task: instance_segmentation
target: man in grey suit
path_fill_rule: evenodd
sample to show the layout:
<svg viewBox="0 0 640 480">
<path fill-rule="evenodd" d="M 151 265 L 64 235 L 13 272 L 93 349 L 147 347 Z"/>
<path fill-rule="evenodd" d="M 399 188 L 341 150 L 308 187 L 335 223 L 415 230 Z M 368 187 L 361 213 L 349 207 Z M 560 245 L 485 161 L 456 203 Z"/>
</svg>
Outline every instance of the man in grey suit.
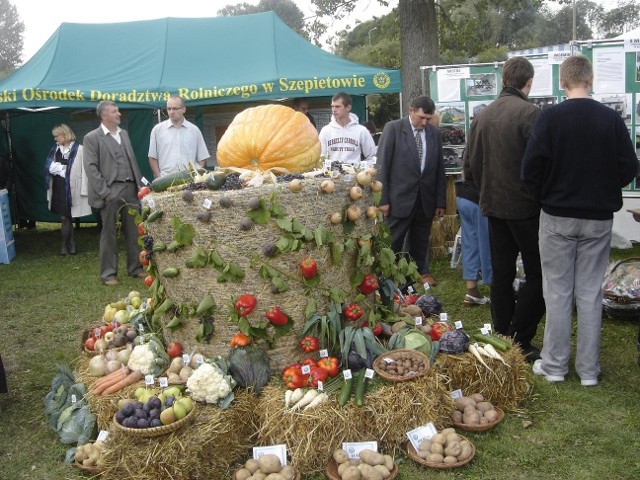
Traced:
<svg viewBox="0 0 640 480">
<path fill-rule="evenodd" d="M 138 211 L 140 204 L 136 194 L 141 184 L 141 174 L 127 132 L 120 129 L 121 115 L 115 103 L 110 101 L 101 101 L 97 106 L 96 112 L 102 124 L 84 137 L 84 164 L 89 182 L 89 203 L 93 208 L 101 209 L 102 225 L 100 244 L 100 277 L 105 285 L 117 285 L 118 252 L 117 247 L 117 221 L 119 215 L 125 242 L 128 274 L 135 277 L 142 277 L 146 276 L 139 262 L 139 247 L 137 243 L 137 227 L 132 216 L 129 212 L 130 208 Z"/>
<path fill-rule="evenodd" d="M 429 264 L 429 239 L 433 217 L 443 217 L 446 201 L 446 181 L 442 150 L 442 143 L 439 129 L 429 123 L 435 111 L 435 104 L 428 96 L 421 96 L 414 99 L 410 105 L 408 117 L 387 123 L 380 138 L 377 154 L 380 180 L 383 184 L 382 196 L 379 207 L 391 232 L 392 238 L 392 249 L 396 252 L 402 252 L 406 237 L 409 246 L 408 252 L 415 261 L 424 283 L 434 286 L 436 282 L 430 273 Z"/>
</svg>

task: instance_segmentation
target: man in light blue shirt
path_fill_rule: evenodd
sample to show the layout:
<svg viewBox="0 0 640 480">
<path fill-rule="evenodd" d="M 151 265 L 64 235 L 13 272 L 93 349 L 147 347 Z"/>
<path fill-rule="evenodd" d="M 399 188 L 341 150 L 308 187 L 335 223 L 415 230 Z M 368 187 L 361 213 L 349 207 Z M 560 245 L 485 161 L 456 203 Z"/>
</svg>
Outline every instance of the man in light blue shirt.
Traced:
<svg viewBox="0 0 640 480">
<path fill-rule="evenodd" d="M 167 102 L 167 110 L 169 119 L 158 124 L 152 129 L 148 154 L 150 166 L 155 178 L 175 172 L 181 169 L 186 169 L 189 162 L 195 167 L 203 167 L 206 159 L 210 156 L 201 132 L 198 127 L 185 119 L 186 108 L 183 99 L 177 96 L 171 96 Z"/>
</svg>

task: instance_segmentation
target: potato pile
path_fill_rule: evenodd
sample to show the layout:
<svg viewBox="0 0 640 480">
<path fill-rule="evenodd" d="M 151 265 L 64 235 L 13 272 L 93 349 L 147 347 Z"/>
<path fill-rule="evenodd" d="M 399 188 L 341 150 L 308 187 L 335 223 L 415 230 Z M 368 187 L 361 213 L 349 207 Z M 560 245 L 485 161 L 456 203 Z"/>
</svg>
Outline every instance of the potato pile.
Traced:
<svg viewBox="0 0 640 480">
<path fill-rule="evenodd" d="M 460 437 L 453 428 L 446 428 L 429 439 L 422 441 L 417 452 L 418 456 L 427 462 L 432 463 L 454 464 L 469 459 L 473 452 L 473 447 L 469 441 Z"/>
<path fill-rule="evenodd" d="M 297 473 L 293 467 L 289 465 L 283 466 L 278 456 L 274 454 L 262 455 L 258 460 L 252 459 L 247 460 L 244 466 L 235 472 L 234 479 L 237 480 L 292 480 L 296 478 Z"/>
<path fill-rule="evenodd" d="M 347 452 L 341 448 L 333 452 L 333 457 L 338 465 L 338 474 L 342 480 L 383 480 L 389 477 L 395 466 L 393 459 L 390 455 L 384 455 L 369 449 L 364 449 L 359 452 L 359 459 L 349 459 Z"/>
<path fill-rule="evenodd" d="M 97 466 L 99 462 L 101 453 L 102 446 L 102 442 L 97 441 L 93 443 L 88 443 L 83 445 L 76 448 L 74 459 L 76 462 L 81 464 L 86 467 L 90 467 Z"/>
<path fill-rule="evenodd" d="M 182 357 L 177 357 L 173 358 L 167 372 L 167 380 L 169 384 L 184 384 L 189 377 L 190 377 L 197 366 L 194 354 L 189 365 L 185 365 Z"/>
<path fill-rule="evenodd" d="M 379 369 L 389 375 L 400 377 L 411 377 L 423 372 L 427 367 L 427 363 L 416 356 L 406 352 L 393 351 L 383 355 L 384 356 L 378 364 L 377 363 Z"/>
<path fill-rule="evenodd" d="M 498 418 L 498 413 L 490 402 L 485 402 L 482 394 L 477 393 L 467 397 L 458 397 L 454 402 L 456 409 L 452 414 L 452 419 L 455 423 L 459 423 L 469 425 L 483 425 L 495 422 Z"/>
</svg>

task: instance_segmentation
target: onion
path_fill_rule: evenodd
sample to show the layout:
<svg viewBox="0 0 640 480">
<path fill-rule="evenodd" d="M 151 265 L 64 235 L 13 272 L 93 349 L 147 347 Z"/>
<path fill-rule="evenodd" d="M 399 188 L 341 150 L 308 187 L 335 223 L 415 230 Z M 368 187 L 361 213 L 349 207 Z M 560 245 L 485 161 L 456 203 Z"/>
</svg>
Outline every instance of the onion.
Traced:
<svg viewBox="0 0 640 480">
<path fill-rule="evenodd" d="M 112 373 L 117 370 L 121 368 L 122 366 L 121 362 L 117 360 L 110 360 L 112 361 L 107 361 L 106 366 L 106 372 L 107 374 Z"/>
<path fill-rule="evenodd" d="M 98 352 L 102 352 L 106 350 L 107 350 L 107 342 L 103 339 L 105 338 L 101 338 L 97 340 L 96 341 L 94 345 L 94 350 Z"/>
<path fill-rule="evenodd" d="M 110 349 L 111 350 L 107 350 L 107 351 L 104 355 L 107 361 L 110 361 L 117 360 L 117 356 L 118 352 Z"/>
<path fill-rule="evenodd" d="M 116 358 L 121 364 L 126 365 L 128 364 L 129 359 L 131 352 L 131 348 L 127 348 L 118 352 L 117 353 L 117 358 Z"/>
<path fill-rule="evenodd" d="M 98 355 L 91 358 L 89 362 L 89 375 L 98 377 L 99 376 L 105 376 L 107 369 L 107 362 L 106 358 L 102 355 Z"/>
</svg>

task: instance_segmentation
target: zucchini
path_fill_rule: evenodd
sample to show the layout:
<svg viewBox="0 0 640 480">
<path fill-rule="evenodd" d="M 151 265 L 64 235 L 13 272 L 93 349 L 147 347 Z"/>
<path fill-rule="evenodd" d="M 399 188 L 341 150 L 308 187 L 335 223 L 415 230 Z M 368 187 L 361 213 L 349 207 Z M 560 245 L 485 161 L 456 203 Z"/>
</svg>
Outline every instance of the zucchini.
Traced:
<svg viewBox="0 0 640 480">
<path fill-rule="evenodd" d="M 153 248 L 153 252 L 162 252 L 166 250 L 168 248 L 167 247 L 165 243 L 159 240 L 155 242 L 154 243 Z"/>
<path fill-rule="evenodd" d="M 144 222 L 147 219 L 151 212 L 151 208 L 147 205 L 144 205 L 141 210 L 141 217 Z"/>
<path fill-rule="evenodd" d="M 355 404 L 360 407 L 364 405 L 364 396 L 366 392 L 366 388 L 367 386 L 368 380 L 365 375 L 367 369 L 363 369 L 356 373 L 356 377 L 354 381 L 355 387 Z"/>
<path fill-rule="evenodd" d="M 170 242 L 166 249 L 169 253 L 173 253 L 180 249 L 183 245 L 177 241 L 176 240 L 172 240 L 174 241 Z"/>
<path fill-rule="evenodd" d="M 156 210 L 149 214 L 149 215 L 146 220 L 147 223 L 151 223 L 156 221 L 160 219 L 163 215 L 163 211 L 161 210 Z"/>
<path fill-rule="evenodd" d="M 429 357 L 429 362 L 430 368 L 432 368 L 434 364 L 436 356 L 439 351 L 439 341 L 431 341 L 431 349 Z"/>
<path fill-rule="evenodd" d="M 492 345 L 495 348 L 502 351 L 506 351 L 510 349 L 510 345 L 505 341 L 496 337 L 487 335 L 479 334 L 474 334 L 473 337 L 476 341 Z"/>
<path fill-rule="evenodd" d="M 348 380 L 344 380 L 340 393 L 339 398 L 339 405 L 343 407 L 346 405 L 350 398 L 352 389 L 354 382 L 354 375 Z"/>
<path fill-rule="evenodd" d="M 179 269 L 174 267 L 170 267 L 163 270 L 162 275 L 164 277 L 171 278 L 176 277 L 179 273 Z"/>
<path fill-rule="evenodd" d="M 161 192 L 166 191 L 169 187 L 174 186 L 180 185 L 192 182 L 193 178 L 190 171 L 185 169 L 186 170 L 180 170 L 177 172 L 171 173 L 160 177 L 153 180 L 151 184 L 151 189 L 155 192 Z"/>
</svg>

